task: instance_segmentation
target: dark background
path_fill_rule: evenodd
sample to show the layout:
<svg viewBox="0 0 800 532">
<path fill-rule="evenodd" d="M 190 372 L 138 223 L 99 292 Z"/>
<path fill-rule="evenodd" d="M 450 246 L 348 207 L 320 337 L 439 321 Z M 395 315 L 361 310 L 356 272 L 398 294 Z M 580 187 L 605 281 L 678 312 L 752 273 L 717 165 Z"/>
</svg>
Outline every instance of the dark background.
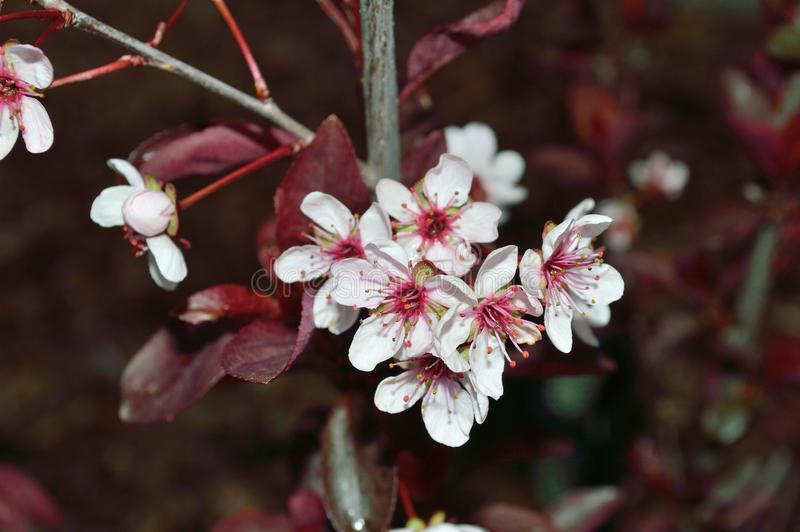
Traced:
<svg viewBox="0 0 800 532">
<path fill-rule="evenodd" d="M 325 378 L 299 367 L 267 387 L 226 380 L 172 423 L 133 427 L 118 421 L 119 377 L 127 361 L 177 303 L 196 290 L 223 282 L 247 283 L 259 266 L 255 251 L 255 231 L 273 212 L 272 195 L 286 165 L 282 162 L 257 173 L 190 209 L 182 218 L 182 232 L 194 245 L 187 257 L 190 275 L 175 294 L 159 291 L 116 231 L 100 229 L 88 219 L 95 194 L 115 181 L 104 161 L 125 156 L 145 137 L 180 124 L 235 117 L 253 119 L 247 112 L 179 78 L 142 67 L 48 92 L 45 104 L 55 126 L 56 144 L 45 155 L 31 156 L 20 144 L 0 166 L 0 290 L 0 459 L 26 469 L 48 489 L 63 510 L 70 530 L 198 530 L 247 504 L 278 511 L 297 484 L 296 464 L 287 458 L 298 431 L 301 412 L 331 404 L 337 392 Z M 495 127 L 502 146 L 528 155 L 540 145 L 575 143 L 564 99 L 568 79 L 546 65 L 566 45 L 588 38 L 618 63 L 645 53 L 647 66 L 637 70 L 637 108 L 660 125 L 656 142 L 673 148 L 691 166 L 692 178 L 681 201 L 648 204 L 637 249 L 678 252 L 687 246 L 708 205 L 739 201 L 741 186 L 756 173 L 754 164 L 721 120 L 720 75 L 724 66 L 740 61 L 762 41 L 763 29 L 755 1 L 681 1 L 668 27 L 649 34 L 631 32 L 622 21 L 615 2 L 598 2 L 600 17 L 584 28 L 553 2 L 531 1 L 513 30 L 483 43 L 439 73 L 428 84 L 442 126 L 481 120 Z M 621 368 L 612 376 L 575 381 L 559 393 L 578 407 L 575 415 L 558 416 L 545 404 L 550 392 L 538 382 L 513 383 L 484 426 L 474 429 L 476 450 L 510 427 L 521 424 L 526 430 L 573 438 L 578 450 L 570 460 L 529 462 L 487 470 L 470 461 L 472 442 L 454 460 L 471 465 L 448 498 L 431 503 L 466 516 L 473 501 L 501 498 L 534 505 L 549 501 L 567 486 L 620 482 L 626 477 L 622 458 L 632 437 L 642 426 L 634 356 L 629 338 L 632 301 L 617 304 L 605 347 Z M 253 49 L 275 98 L 287 112 L 312 129 L 333 112 L 341 118 L 364 156 L 364 125 L 355 69 L 339 33 L 312 0 L 233 1 L 229 3 Z M 252 86 L 247 71 L 225 25 L 209 2 L 193 1 L 160 48 L 246 91 Z M 512 222 L 501 230 L 501 244 L 515 242 L 522 248 L 538 245 L 543 222 L 556 218 L 592 190 L 551 182 L 529 172 L 524 178 L 531 197 L 512 211 Z M 455 19 L 485 3 L 481 0 L 398 0 L 397 37 L 401 65 L 413 42 L 433 25 Z M 43 45 L 59 77 L 114 60 L 122 52 L 110 43 L 77 31 L 61 31 Z M 75 6 L 144 41 L 172 9 L 171 2 L 76 0 Z M 40 23 L 25 21 L 0 25 L 0 38 L 33 39 Z M 5 10 L 22 8 L 22 2 L 7 0 Z M 204 180 L 177 184 L 186 191 Z"/>
</svg>

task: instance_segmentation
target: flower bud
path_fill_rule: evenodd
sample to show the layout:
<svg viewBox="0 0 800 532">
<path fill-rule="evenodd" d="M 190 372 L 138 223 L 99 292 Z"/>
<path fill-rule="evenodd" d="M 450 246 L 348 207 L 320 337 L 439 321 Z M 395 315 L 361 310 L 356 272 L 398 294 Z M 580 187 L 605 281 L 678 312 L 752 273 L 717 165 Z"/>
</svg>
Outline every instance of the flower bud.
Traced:
<svg viewBox="0 0 800 532">
<path fill-rule="evenodd" d="M 171 218 L 175 212 L 175 206 L 170 199 L 163 191 L 143 190 L 130 196 L 124 203 L 122 209 L 125 223 L 136 232 L 146 237 L 156 236 L 164 232 L 167 228 Z"/>
</svg>

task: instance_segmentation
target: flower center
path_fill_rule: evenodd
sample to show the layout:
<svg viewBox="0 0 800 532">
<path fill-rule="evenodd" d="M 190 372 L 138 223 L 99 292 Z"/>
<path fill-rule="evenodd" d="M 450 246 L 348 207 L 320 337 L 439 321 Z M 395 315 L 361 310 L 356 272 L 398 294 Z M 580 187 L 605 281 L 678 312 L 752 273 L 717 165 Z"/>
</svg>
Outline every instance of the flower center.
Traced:
<svg viewBox="0 0 800 532">
<path fill-rule="evenodd" d="M 594 305 L 595 301 L 591 296 L 590 291 L 596 287 L 600 277 L 592 271 L 593 267 L 603 263 L 604 249 L 595 250 L 590 246 L 585 245 L 581 247 L 581 240 L 580 227 L 571 227 L 555 248 L 552 255 L 543 265 L 545 275 L 547 296 L 549 301 L 556 306 L 563 305 L 569 308 L 579 307 L 576 303 L 582 301 Z"/>
<path fill-rule="evenodd" d="M 518 287 L 511 287 L 502 294 L 488 296 L 469 312 L 475 316 L 476 324 L 476 336 L 482 334 L 496 339 L 504 357 L 508 360 L 511 367 L 516 367 L 516 362 L 510 358 L 505 347 L 506 340 L 510 340 L 518 351 L 526 360 L 529 356 L 529 352 L 520 347 L 519 342 L 527 343 L 519 338 L 519 326 L 523 324 L 522 316 L 525 312 L 513 304 L 513 297 Z M 492 353 L 492 348 L 488 347 L 487 355 Z M 461 317 L 465 317 L 468 313 L 464 313 Z"/>
<path fill-rule="evenodd" d="M 425 307 L 427 300 L 427 294 L 424 288 L 419 285 L 413 280 L 398 283 L 391 291 L 388 297 L 388 305 L 386 312 L 393 314 L 403 320 L 416 320 L 419 316 L 425 312 Z"/>
<path fill-rule="evenodd" d="M 453 217 L 444 210 L 433 208 L 423 212 L 420 216 L 417 224 L 420 232 L 427 240 L 442 241 L 450 232 Z"/>
<path fill-rule="evenodd" d="M 358 236 L 352 234 L 346 239 L 337 241 L 332 248 L 324 250 L 333 260 L 342 260 L 348 258 L 364 258 L 364 251 Z"/>
<path fill-rule="evenodd" d="M 16 81 L 12 78 L 6 77 L 0 77 L 0 99 L 5 100 L 12 101 L 16 99 L 20 91 Z"/>
<path fill-rule="evenodd" d="M 438 392 L 444 394 L 448 405 L 448 411 L 452 413 L 452 402 L 461 390 L 460 386 L 453 380 L 463 378 L 462 374 L 452 372 L 444 363 L 441 358 L 435 356 L 430 353 L 426 353 L 420 356 L 409 360 L 392 362 L 389 367 L 397 366 L 408 371 L 409 378 L 417 381 L 411 393 L 403 396 L 404 402 L 408 402 L 421 386 L 427 386 L 426 398 L 422 402 L 423 409 L 432 396 Z M 410 372 L 416 370 L 415 374 Z"/>
</svg>

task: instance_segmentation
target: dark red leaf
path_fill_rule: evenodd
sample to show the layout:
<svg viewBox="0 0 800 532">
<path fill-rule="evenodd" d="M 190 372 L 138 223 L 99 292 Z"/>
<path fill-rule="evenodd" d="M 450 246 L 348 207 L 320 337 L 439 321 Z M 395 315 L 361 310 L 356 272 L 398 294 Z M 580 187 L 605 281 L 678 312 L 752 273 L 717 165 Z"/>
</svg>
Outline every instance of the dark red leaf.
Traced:
<svg viewBox="0 0 800 532">
<path fill-rule="evenodd" d="M 319 495 L 311 489 L 303 488 L 294 493 L 289 499 L 288 504 L 292 525 L 294 532 L 322 532 L 325 528 L 327 520 L 323 503 Z"/>
<path fill-rule="evenodd" d="M 159 133 L 139 145 L 129 157 L 130 161 L 143 173 L 164 181 L 169 181 L 191 175 L 206 175 L 215 174 L 231 167 L 241 165 L 251 161 L 284 144 L 290 144 L 296 141 L 296 137 L 276 128 L 266 128 L 257 124 L 246 122 L 232 122 L 211 125 L 203 128 L 186 125 Z"/>
<path fill-rule="evenodd" d="M 617 487 L 607 486 L 588 488 L 575 490 L 562 497 L 548 508 L 547 512 L 556 531 L 561 532 L 591 532 L 598 529 L 602 525 L 622 506 L 624 499 L 622 492 Z"/>
<path fill-rule="evenodd" d="M 353 532 L 387 530 L 393 516 L 397 489 L 397 476 L 395 468 L 377 466 L 374 456 L 358 444 L 354 434 L 352 404 L 344 399 L 333 408 L 321 436 L 321 463 L 325 505 L 328 516 L 335 529 L 339 532 Z"/>
<path fill-rule="evenodd" d="M 597 162 L 591 155 L 580 149 L 567 146 L 551 145 L 538 148 L 531 154 L 529 165 L 531 173 L 561 184 L 571 186 L 588 186 L 596 183 L 600 176 Z"/>
<path fill-rule="evenodd" d="M 495 503 L 481 509 L 475 516 L 475 521 L 492 532 L 557 532 L 551 525 L 547 516 L 527 508 L 505 503 Z"/>
<path fill-rule="evenodd" d="M 439 445 L 429 446 L 423 456 L 419 456 L 408 451 L 401 451 L 396 458 L 396 462 L 399 478 L 408 489 L 412 499 L 419 501 L 429 500 L 440 486 L 447 473 L 449 464 L 449 450 Z"/>
<path fill-rule="evenodd" d="M 616 371 L 617 367 L 613 360 L 598 352 L 583 350 L 567 355 L 550 350 L 543 350 L 536 354 L 529 360 L 522 361 L 513 368 L 508 368 L 509 376 L 520 378 L 548 378 L 560 376 L 608 373 Z"/>
<path fill-rule="evenodd" d="M 62 518 L 56 505 L 38 482 L 21 470 L 8 464 L 0 464 L 0 526 L 5 530 L 29 530 L 33 524 L 56 528 L 60 526 Z"/>
<path fill-rule="evenodd" d="M 435 130 L 415 145 L 410 148 L 403 159 L 401 171 L 402 175 L 402 182 L 407 186 L 411 186 L 423 178 L 428 171 L 437 165 L 441 155 L 447 152 L 446 142 L 443 130 Z"/>
<path fill-rule="evenodd" d="M 652 439 L 647 437 L 640 437 L 633 445 L 630 454 L 629 460 L 633 469 L 649 486 L 663 494 L 670 495 L 673 491 L 673 483 L 669 475 L 667 466 L 661 453 Z"/>
<path fill-rule="evenodd" d="M 416 42 L 411 51 L 407 63 L 407 82 L 400 96 L 401 101 L 411 92 L 435 72 L 481 40 L 507 30 L 518 18 L 526 0 L 495 0 L 457 22 L 444 25 L 434 29 Z"/>
<path fill-rule="evenodd" d="M 582 82 L 574 86 L 569 94 L 568 103 L 576 133 L 582 142 L 606 160 L 614 160 L 632 137 L 635 129 L 635 121 L 623 108 L 617 96 L 609 90 L 594 83 Z"/>
<path fill-rule="evenodd" d="M 295 532 L 288 518 L 283 515 L 274 515 L 255 509 L 247 509 L 235 513 L 226 517 L 217 523 L 210 532 Z"/>
<path fill-rule="evenodd" d="M 357 157 L 347 131 L 337 117 L 331 116 L 322 123 L 310 145 L 299 154 L 287 172 L 275 195 L 275 209 L 277 220 L 277 240 L 281 250 L 304 241 L 300 234 L 308 229 L 309 220 L 300 211 L 300 205 L 307 194 L 313 191 L 320 191 L 334 196 L 356 213 L 360 213 L 367 209 L 371 203 L 371 196 L 363 180 Z"/>
<path fill-rule="evenodd" d="M 198 400 L 222 378 L 224 372 L 221 361 L 224 348 L 234 335 L 228 332 L 217 333 L 212 336 L 203 332 L 196 337 L 184 330 L 162 328 L 153 335 L 128 364 L 123 373 L 121 382 L 122 400 L 119 414 L 122 421 L 143 423 L 170 420 Z"/>
<path fill-rule="evenodd" d="M 800 384 L 800 338 L 786 335 L 781 335 L 771 339 L 765 352 L 764 369 L 767 380 L 773 383 L 785 382 L 797 384 Z"/>
<path fill-rule="evenodd" d="M 273 298 L 254 293 L 252 289 L 240 285 L 230 284 L 224 284 L 208 288 L 194 294 L 188 298 L 185 308 L 181 310 L 178 316 L 180 320 L 192 324 L 197 324 L 216 321 L 223 318 L 239 319 L 253 317 L 267 318 L 271 319 L 279 316 L 280 310 L 278 302 Z"/>
<path fill-rule="evenodd" d="M 223 356 L 223 363 L 225 370 L 229 375 L 252 382 L 266 384 L 289 369 L 300 354 L 305 350 L 315 329 L 312 312 L 313 302 L 313 295 L 310 291 L 303 294 L 301 321 L 297 330 L 293 330 L 281 322 L 274 320 L 258 320 L 242 328 L 226 347 Z"/>
</svg>

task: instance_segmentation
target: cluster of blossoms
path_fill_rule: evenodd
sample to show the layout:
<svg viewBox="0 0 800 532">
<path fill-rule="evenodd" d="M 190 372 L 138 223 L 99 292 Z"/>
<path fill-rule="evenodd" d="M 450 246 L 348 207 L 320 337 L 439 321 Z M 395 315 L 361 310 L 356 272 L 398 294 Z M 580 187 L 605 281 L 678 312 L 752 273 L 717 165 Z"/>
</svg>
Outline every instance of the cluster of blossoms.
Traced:
<svg viewBox="0 0 800 532">
<path fill-rule="evenodd" d="M 300 209 L 314 224 L 312 244 L 288 248 L 275 262 L 275 274 L 286 283 L 326 278 L 315 297 L 313 310 L 316 326 L 338 334 L 354 325 L 362 308 L 369 312 L 358 326 L 349 349 L 349 360 L 358 370 L 371 371 L 384 361 L 403 371 L 382 381 L 375 392 L 375 404 L 380 410 L 395 414 L 421 402 L 423 422 L 434 440 L 455 447 L 467 442 L 473 423 L 482 423 L 488 414 L 489 398 L 499 399 L 503 392 L 502 374 L 506 365 L 515 366 L 517 357 L 529 358 L 527 347 L 539 341 L 544 330 L 558 349 L 568 353 L 572 347 L 572 332 L 593 345 L 598 342 L 590 328 L 607 324 L 610 316 L 609 304 L 622 296 L 623 280 L 615 269 L 603 263 L 603 250 L 593 248 L 593 240 L 613 222 L 610 217 L 589 213 L 595 202 L 587 199 L 569 213 L 562 223 L 546 225 L 542 250 L 526 250 L 520 263 L 518 248 L 512 245 L 493 250 L 481 262 L 475 244 L 489 244 L 497 239 L 501 208 L 469 198 L 474 174 L 465 160 L 448 153 L 411 189 L 386 178 L 376 186 L 377 201 L 359 218 L 333 196 L 314 191 L 305 198 Z M 544 326 L 531 321 L 544 313 Z"/>
</svg>

